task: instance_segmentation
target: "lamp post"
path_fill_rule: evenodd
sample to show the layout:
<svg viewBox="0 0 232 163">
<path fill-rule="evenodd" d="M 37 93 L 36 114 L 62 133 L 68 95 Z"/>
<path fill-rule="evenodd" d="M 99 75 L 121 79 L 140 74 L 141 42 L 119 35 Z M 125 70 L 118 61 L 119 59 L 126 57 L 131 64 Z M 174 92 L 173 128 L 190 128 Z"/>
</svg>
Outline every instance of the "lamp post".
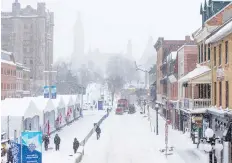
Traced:
<svg viewBox="0 0 232 163">
<path fill-rule="evenodd" d="M 155 105 L 156 113 L 156 135 L 158 135 L 158 113 L 159 105 L 157 104 Z"/>
<path fill-rule="evenodd" d="M 209 163 L 216 163 L 214 157 L 215 159 L 215 155 L 216 157 L 218 162 L 220 162 L 220 153 L 223 149 L 223 146 L 220 138 L 215 138 L 214 136 L 214 132 L 211 128 L 207 128 L 205 132 L 205 136 L 207 137 L 201 139 L 199 146 L 200 151 L 201 150 L 203 150 L 208 153 L 209 153 Z"/>
</svg>

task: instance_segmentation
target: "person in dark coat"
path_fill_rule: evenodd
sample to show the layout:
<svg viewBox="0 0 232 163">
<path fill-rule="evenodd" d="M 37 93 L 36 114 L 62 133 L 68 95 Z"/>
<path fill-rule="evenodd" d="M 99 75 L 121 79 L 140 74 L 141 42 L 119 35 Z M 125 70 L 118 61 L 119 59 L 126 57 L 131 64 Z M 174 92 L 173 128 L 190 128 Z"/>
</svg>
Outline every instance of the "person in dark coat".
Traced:
<svg viewBox="0 0 232 163">
<path fill-rule="evenodd" d="M 74 153 L 76 153 L 78 148 L 79 148 L 79 142 L 76 137 L 75 139 L 74 137 L 73 147 Z"/>
<path fill-rule="evenodd" d="M 12 148 L 10 146 L 7 152 L 7 163 L 13 163 L 13 159 Z"/>
<path fill-rule="evenodd" d="M 44 140 L 44 147 L 46 152 L 48 149 L 48 144 L 50 143 L 49 136 L 47 135 L 45 135 Z"/>
<path fill-rule="evenodd" d="M 59 136 L 58 135 L 57 133 L 54 138 L 54 142 L 56 151 L 59 150 L 61 140 Z"/>
<path fill-rule="evenodd" d="M 97 141 L 100 137 L 101 130 L 99 126 L 98 125 L 96 129 L 95 129 L 97 136 Z"/>
</svg>

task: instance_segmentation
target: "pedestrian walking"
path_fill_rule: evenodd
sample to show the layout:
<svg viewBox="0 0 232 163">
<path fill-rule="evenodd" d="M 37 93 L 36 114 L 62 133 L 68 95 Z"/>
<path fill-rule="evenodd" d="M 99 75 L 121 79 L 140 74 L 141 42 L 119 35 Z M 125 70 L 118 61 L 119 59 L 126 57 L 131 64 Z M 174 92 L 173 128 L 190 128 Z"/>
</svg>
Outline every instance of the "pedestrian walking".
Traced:
<svg viewBox="0 0 232 163">
<path fill-rule="evenodd" d="M 59 150 L 60 146 L 61 139 L 60 138 L 57 133 L 54 138 L 54 142 L 56 151 Z"/>
<path fill-rule="evenodd" d="M 75 139 L 74 137 L 73 147 L 74 153 L 76 153 L 79 147 L 79 142 L 76 137 Z"/>
<path fill-rule="evenodd" d="M 46 152 L 48 149 L 48 144 L 50 143 L 49 136 L 47 135 L 45 135 L 44 140 L 44 147 Z"/>
<path fill-rule="evenodd" d="M 96 129 L 95 129 L 97 136 L 97 141 L 100 137 L 101 130 L 99 126 L 98 125 Z"/>
</svg>

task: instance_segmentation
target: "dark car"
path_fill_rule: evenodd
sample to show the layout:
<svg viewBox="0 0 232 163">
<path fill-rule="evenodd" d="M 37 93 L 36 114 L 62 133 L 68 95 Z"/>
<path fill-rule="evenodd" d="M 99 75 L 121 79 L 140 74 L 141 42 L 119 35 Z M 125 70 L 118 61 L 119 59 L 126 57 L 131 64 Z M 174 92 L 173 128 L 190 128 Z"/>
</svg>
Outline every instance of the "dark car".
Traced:
<svg viewBox="0 0 232 163">
<path fill-rule="evenodd" d="M 132 114 L 136 112 L 135 106 L 133 105 L 129 105 L 129 109 L 128 114 Z"/>
</svg>

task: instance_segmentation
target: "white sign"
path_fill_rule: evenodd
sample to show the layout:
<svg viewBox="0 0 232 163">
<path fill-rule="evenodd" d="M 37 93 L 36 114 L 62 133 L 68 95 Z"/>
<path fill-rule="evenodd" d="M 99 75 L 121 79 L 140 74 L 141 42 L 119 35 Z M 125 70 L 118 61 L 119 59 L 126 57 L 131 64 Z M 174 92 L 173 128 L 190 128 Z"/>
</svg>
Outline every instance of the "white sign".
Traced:
<svg viewBox="0 0 232 163">
<path fill-rule="evenodd" d="M 224 69 L 222 68 L 218 68 L 216 72 L 217 76 L 217 80 L 220 81 L 224 80 Z"/>
</svg>

